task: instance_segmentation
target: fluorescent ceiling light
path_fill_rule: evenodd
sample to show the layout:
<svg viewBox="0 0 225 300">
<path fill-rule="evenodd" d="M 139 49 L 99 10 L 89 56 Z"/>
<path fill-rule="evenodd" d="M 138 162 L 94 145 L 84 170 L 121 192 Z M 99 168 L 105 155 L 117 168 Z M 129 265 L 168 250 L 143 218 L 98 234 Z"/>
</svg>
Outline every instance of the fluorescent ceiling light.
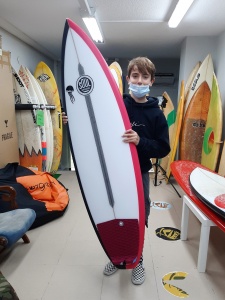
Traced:
<svg viewBox="0 0 225 300">
<path fill-rule="evenodd" d="M 93 4 L 91 0 L 78 0 L 78 1 L 80 5 L 80 13 L 83 20 L 93 40 L 97 43 L 102 43 L 104 42 L 100 26 L 96 17 L 96 12 L 95 7 L 91 4 Z"/>
<path fill-rule="evenodd" d="M 194 0 L 179 0 L 176 6 L 168 23 L 169 27 L 173 28 L 177 27 L 180 22 L 190 7 Z"/>
<path fill-rule="evenodd" d="M 103 39 L 98 23 L 95 17 L 94 16 L 90 16 L 88 17 L 84 17 L 82 18 L 91 36 L 94 41 L 98 43 L 102 43 L 104 42 Z"/>
</svg>

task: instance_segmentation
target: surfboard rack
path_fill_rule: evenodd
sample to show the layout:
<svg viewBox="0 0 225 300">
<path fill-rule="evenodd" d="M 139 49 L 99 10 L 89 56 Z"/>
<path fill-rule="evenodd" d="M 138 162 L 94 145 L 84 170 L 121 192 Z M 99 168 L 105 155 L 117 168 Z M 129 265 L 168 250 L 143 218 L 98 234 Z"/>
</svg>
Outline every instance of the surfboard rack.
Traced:
<svg viewBox="0 0 225 300">
<path fill-rule="evenodd" d="M 157 178 L 159 170 L 157 169 L 160 169 L 162 173 L 162 174 L 168 181 L 176 192 L 179 197 L 181 198 L 181 196 L 171 181 L 170 178 L 167 177 L 166 172 L 160 165 L 158 161 L 158 158 L 157 158 L 155 163 L 153 165 L 155 168 L 154 186 L 157 186 L 161 184 L 162 183 L 160 180 L 158 185 L 157 183 Z"/>
<path fill-rule="evenodd" d="M 51 110 L 55 110 L 56 108 L 56 106 L 54 105 L 47 105 L 39 104 L 41 105 L 37 104 L 15 104 L 15 109 L 18 110 L 41 110 L 39 109 L 44 110 L 44 109 Z"/>
</svg>

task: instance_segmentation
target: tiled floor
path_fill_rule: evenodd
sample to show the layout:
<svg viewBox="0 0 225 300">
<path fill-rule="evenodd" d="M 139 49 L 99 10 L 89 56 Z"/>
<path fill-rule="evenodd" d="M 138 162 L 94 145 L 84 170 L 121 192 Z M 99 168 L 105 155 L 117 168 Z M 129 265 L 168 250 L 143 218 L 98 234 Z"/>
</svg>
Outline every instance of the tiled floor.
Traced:
<svg viewBox="0 0 225 300">
<path fill-rule="evenodd" d="M 151 177 L 151 201 L 163 201 L 171 204 L 171 208 L 167 210 L 161 210 L 152 208 L 148 228 L 145 233 L 144 260 L 146 271 L 146 280 L 142 286 L 134 286 L 131 282 L 131 270 L 120 270 L 110 277 L 104 276 L 102 272 L 104 267 L 108 260 L 100 245 L 93 229 L 84 205 L 74 171 L 63 171 L 60 180 L 69 189 L 70 199 L 70 204 L 64 216 L 43 226 L 27 232 L 32 243 L 25 245 L 21 240 L 14 246 L 10 252 L 1 256 L 0 270 L 16 290 L 20 300 L 137 300 L 163 300 L 178 299 L 163 288 L 162 279 L 165 274 L 175 271 L 188 272 L 187 277 L 183 280 L 175 280 L 170 283 L 189 293 L 188 299 L 220 300 L 225 299 L 225 234 L 215 227 L 211 229 L 206 273 L 199 273 L 196 269 L 200 229 L 200 223 L 191 212 L 189 224 L 188 241 L 167 241 L 156 236 L 155 229 L 162 227 L 172 227 L 180 230 L 182 202 L 170 184 L 166 185 L 164 181 L 158 186 L 154 186 Z M 182 190 L 176 185 L 177 190 L 183 195 Z"/>
</svg>

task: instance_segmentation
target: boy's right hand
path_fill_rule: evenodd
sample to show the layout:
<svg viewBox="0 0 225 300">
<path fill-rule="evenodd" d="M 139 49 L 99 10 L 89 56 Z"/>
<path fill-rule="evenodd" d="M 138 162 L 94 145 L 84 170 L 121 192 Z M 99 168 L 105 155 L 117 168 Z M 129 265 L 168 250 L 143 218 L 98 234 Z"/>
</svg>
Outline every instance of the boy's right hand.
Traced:
<svg viewBox="0 0 225 300">
<path fill-rule="evenodd" d="M 128 143 L 133 143 L 137 146 L 140 140 L 140 138 L 138 134 L 134 130 L 130 129 L 126 131 L 125 132 L 122 136 L 123 140 L 123 142 Z"/>
</svg>

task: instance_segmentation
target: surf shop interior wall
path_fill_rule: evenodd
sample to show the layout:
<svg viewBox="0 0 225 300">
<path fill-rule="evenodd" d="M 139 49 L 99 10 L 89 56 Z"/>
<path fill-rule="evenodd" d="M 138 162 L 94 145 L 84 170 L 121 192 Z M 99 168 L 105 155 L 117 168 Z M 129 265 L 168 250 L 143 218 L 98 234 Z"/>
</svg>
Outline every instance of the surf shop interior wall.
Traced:
<svg viewBox="0 0 225 300">
<path fill-rule="evenodd" d="M 186 81 L 192 69 L 196 64 L 198 61 L 202 62 L 206 56 L 210 53 L 211 54 L 213 59 L 214 67 L 215 69 L 215 60 L 217 56 L 216 53 L 216 49 L 215 44 L 216 46 L 217 37 L 187 37 L 182 43 L 180 59 L 181 57 L 181 60 L 179 73 L 180 75 L 180 80 L 178 81 L 184 80 Z"/>
<path fill-rule="evenodd" d="M 43 60 L 53 71 L 54 64 L 54 60 L 45 55 L 39 51 L 38 51 L 33 47 L 20 40 L 20 39 L 4 30 L 4 29 L 0 28 L 0 34 L 2 37 L 2 49 L 6 51 L 10 51 L 11 53 L 11 64 L 16 71 L 18 71 L 21 65 L 28 68 L 29 69 L 31 73 L 33 73 L 38 63 Z"/>
</svg>

